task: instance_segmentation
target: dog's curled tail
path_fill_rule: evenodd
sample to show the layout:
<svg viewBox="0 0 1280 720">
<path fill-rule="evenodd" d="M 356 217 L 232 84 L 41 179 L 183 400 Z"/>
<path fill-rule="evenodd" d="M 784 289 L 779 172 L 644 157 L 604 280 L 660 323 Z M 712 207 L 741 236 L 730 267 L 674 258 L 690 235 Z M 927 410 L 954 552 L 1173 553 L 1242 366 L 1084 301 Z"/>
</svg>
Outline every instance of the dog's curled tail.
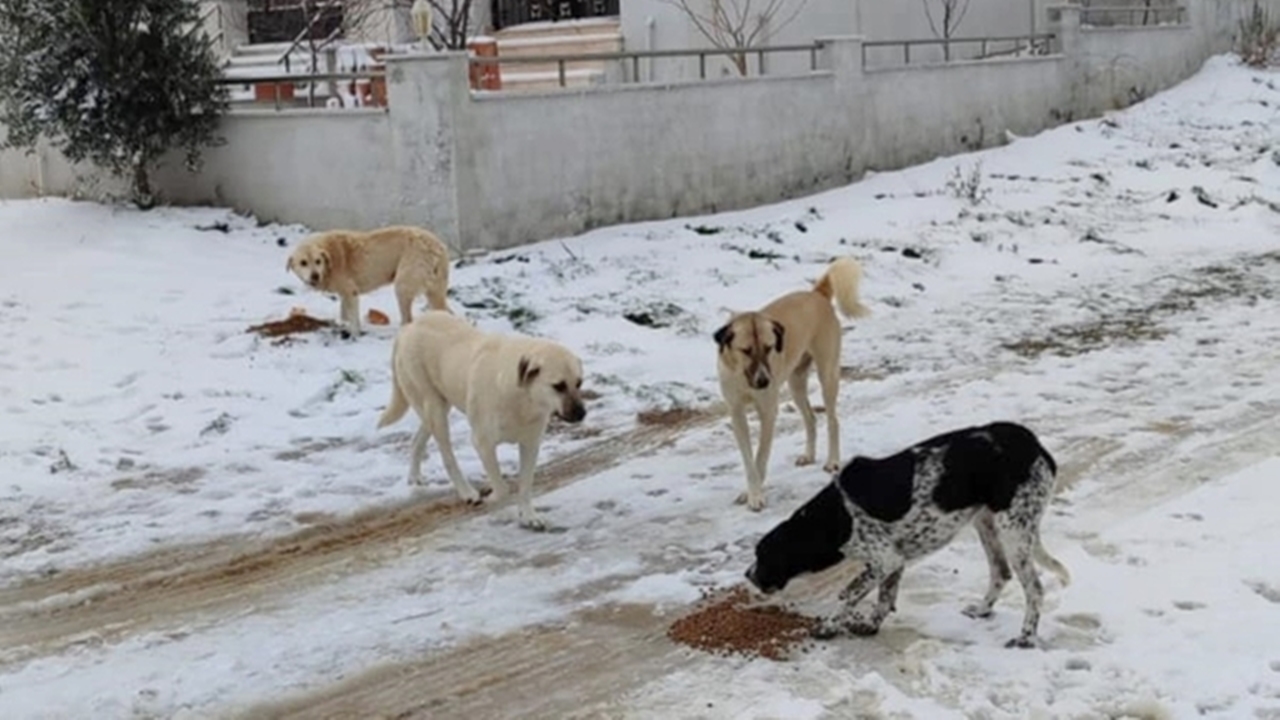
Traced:
<svg viewBox="0 0 1280 720">
<path fill-rule="evenodd" d="M 1070 584 L 1071 580 L 1070 572 L 1065 565 L 1051 555 L 1044 547 L 1038 535 L 1037 534 L 1033 552 L 1034 560 L 1047 569 L 1057 577 L 1062 586 L 1066 586 Z"/>
<path fill-rule="evenodd" d="M 833 261 L 814 287 L 814 291 L 830 299 L 834 299 L 842 315 L 848 318 L 860 318 L 870 314 L 870 310 L 859 300 L 859 288 L 862 276 L 862 269 L 857 260 L 851 257 L 842 257 Z"/>
<path fill-rule="evenodd" d="M 380 429 L 398 421 L 405 415 L 409 408 L 409 403 L 400 386 L 395 360 L 395 349 L 399 341 L 398 336 L 393 344 L 392 379 L 392 393 L 388 405 L 380 417 L 376 428 Z"/>
</svg>

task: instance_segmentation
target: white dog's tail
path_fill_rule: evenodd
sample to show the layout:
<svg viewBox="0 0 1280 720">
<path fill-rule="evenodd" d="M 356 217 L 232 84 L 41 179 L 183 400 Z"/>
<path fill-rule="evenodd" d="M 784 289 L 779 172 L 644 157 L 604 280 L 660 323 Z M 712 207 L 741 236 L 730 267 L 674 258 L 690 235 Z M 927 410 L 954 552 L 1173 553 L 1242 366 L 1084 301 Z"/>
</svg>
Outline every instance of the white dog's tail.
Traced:
<svg viewBox="0 0 1280 720">
<path fill-rule="evenodd" d="M 1037 533 L 1033 550 L 1034 560 L 1047 569 L 1057 577 L 1062 586 L 1066 586 L 1070 584 L 1071 579 L 1070 574 L 1065 565 L 1048 553 Z"/>
<path fill-rule="evenodd" d="M 392 381 L 392 393 L 388 405 L 382 414 L 377 425 L 379 429 L 398 421 L 405 415 L 409 408 L 409 403 L 400 386 L 395 360 L 395 352 L 399 342 L 398 336 L 393 344 Z"/>
<path fill-rule="evenodd" d="M 848 318 L 858 318 L 870 315 L 870 310 L 859 301 L 859 287 L 863 271 L 857 260 L 851 257 L 842 257 L 833 261 L 814 287 L 814 291 L 830 299 L 834 299 L 841 313 Z"/>
</svg>

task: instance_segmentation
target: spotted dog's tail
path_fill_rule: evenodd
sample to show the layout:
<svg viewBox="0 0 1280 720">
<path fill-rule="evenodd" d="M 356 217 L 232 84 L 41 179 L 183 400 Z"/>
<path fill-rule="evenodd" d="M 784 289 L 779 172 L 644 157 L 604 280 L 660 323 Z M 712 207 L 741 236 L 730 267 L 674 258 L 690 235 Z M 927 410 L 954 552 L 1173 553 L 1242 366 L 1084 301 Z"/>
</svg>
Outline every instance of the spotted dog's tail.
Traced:
<svg viewBox="0 0 1280 720">
<path fill-rule="evenodd" d="M 1070 584 L 1071 580 L 1070 572 L 1065 565 L 1048 553 L 1044 547 L 1038 533 L 1037 533 L 1033 550 L 1033 556 L 1036 562 L 1047 569 L 1057 577 L 1061 585 L 1065 587 Z"/>
</svg>

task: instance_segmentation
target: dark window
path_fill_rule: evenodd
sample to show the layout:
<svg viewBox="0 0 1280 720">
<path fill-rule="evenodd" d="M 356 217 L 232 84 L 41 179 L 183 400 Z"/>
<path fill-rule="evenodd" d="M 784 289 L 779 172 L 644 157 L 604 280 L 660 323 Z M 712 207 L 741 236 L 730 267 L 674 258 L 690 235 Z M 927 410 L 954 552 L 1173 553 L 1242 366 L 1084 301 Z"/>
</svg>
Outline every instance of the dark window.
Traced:
<svg viewBox="0 0 1280 720">
<path fill-rule="evenodd" d="M 495 30 L 527 22 L 552 21 L 590 17 L 607 17 L 619 15 L 619 0 L 492 0 Z"/>
<path fill-rule="evenodd" d="M 301 34 L 309 39 L 322 40 L 331 36 L 340 36 L 344 17 L 342 5 L 338 3 L 331 4 L 322 10 L 318 10 L 315 3 L 304 3 L 297 0 L 248 0 L 248 31 L 250 43 L 291 42 Z"/>
</svg>

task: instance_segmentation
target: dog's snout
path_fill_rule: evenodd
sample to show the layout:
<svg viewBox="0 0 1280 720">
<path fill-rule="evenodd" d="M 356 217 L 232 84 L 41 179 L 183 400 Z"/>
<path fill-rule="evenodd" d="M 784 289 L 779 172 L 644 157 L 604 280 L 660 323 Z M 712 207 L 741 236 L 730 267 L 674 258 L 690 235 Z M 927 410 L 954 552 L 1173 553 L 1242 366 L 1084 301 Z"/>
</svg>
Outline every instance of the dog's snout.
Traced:
<svg viewBox="0 0 1280 720">
<path fill-rule="evenodd" d="M 754 563 L 745 571 L 744 576 L 750 583 L 758 588 L 759 584 L 756 578 L 756 566 Z"/>
<path fill-rule="evenodd" d="M 766 389 L 769 385 L 770 379 L 766 373 L 758 373 L 751 378 L 751 385 L 756 389 Z"/>
<path fill-rule="evenodd" d="M 580 422 L 586 418 L 586 410 L 584 405 L 580 402 L 573 402 L 569 408 L 567 413 L 563 413 L 563 419 L 571 423 L 575 423 Z"/>
<path fill-rule="evenodd" d="M 310 275 L 310 280 L 311 284 L 315 284 L 319 282 L 319 273 L 313 271 Z"/>
</svg>

